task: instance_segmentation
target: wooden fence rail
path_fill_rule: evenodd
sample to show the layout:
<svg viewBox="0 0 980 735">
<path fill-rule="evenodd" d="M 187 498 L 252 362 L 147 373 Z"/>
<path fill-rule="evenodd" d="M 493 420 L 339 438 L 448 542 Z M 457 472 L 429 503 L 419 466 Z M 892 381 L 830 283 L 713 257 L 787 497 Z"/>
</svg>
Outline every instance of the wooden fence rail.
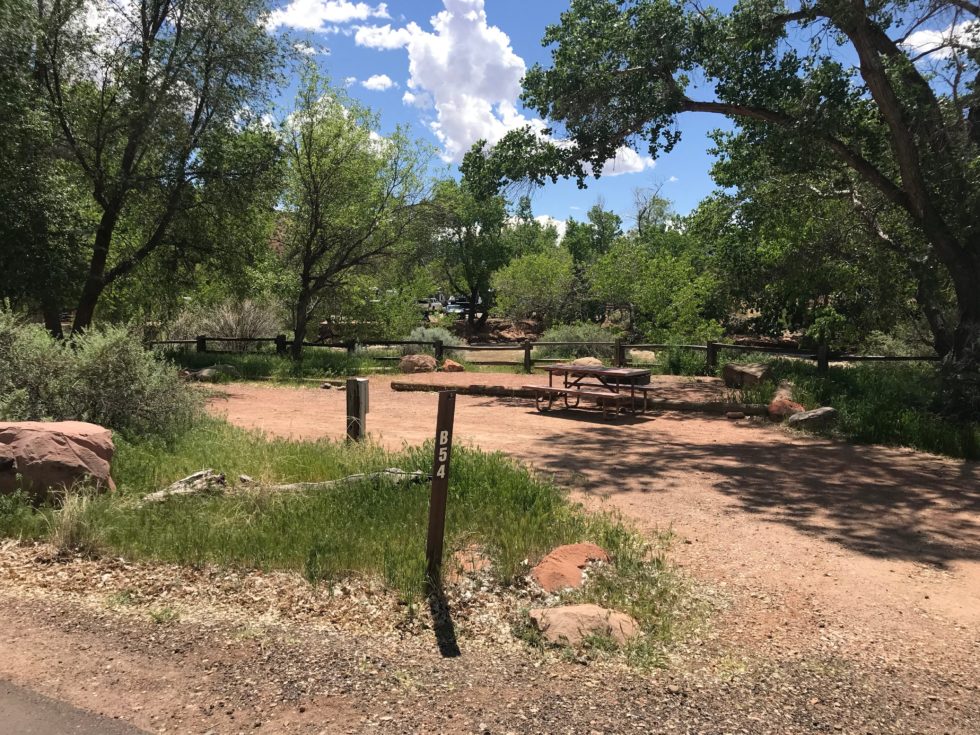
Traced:
<svg viewBox="0 0 980 735">
<path fill-rule="evenodd" d="M 718 342 L 709 342 L 705 345 L 654 343 L 628 343 L 618 340 L 611 342 L 554 341 L 524 342 L 515 344 L 473 345 L 450 345 L 438 340 L 368 340 L 336 342 L 303 342 L 303 347 L 343 349 L 352 355 L 361 347 L 392 347 L 415 346 L 432 348 L 437 360 L 441 361 L 447 352 L 472 352 L 521 351 L 524 358 L 520 361 L 472 361 L 477 365 L 521 366 L 529 374 L 535 365 L 561 362 L 563 358 L 534 357 L 533 350 L 543 347 L 583 347 L 612 348 L 614 363 L 618 367 L 632 364 L 627 355 L 629 350 L 652 350 L 679 349 L 706 352 L 706 366 L 710 369 L 717 368 L 721 351 L 753 352 L 816 361 L 819 371 L 827 371 L 830 362 L 899 362 L 936 361 L 942 358 L 934 355 L 912 356 L 858 355 L 831 352 L 826 345 L 819 346 L 816 351 L 809 351 Z M 228 351 L 208 349 L 208 343 L 270 343 L 275 345 L 277 354 L 285 355 L 291 342 L 284 334 L 271 337 L 228 337 L 201 335 L 193 339 L 155 340 L 147 342 L 147 347 L 195 345 L 195 352 L 223 353 Z M 376 356 L 380 360 L 394 360 L 399 358 L 388 356 Z"/>
</svg>

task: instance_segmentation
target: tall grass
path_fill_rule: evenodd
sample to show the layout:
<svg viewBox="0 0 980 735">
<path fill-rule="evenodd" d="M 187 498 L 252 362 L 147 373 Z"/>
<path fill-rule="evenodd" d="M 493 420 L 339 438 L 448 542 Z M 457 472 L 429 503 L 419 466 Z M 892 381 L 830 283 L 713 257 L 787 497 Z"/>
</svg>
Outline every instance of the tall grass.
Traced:
<svg viewBox="0 0 980 735">
<path fill-rule="evenodd" d="M 807 407 L 833 406 L 840 416 L 832 432 L 852 442 L 905 446 L 961 458 L 980 459 L 980 421 L 956 420 L 940 413 L 940 377 L 936 366 L 919 364 L 857 364 L 844 367 L 832 366 L 826 374 L 819 374 L 813 364 L 797 360 L 778 359 L 772 362 L 776 379 L 787 379 L 794 384 L 794 397 Z"/>
<path fill-rule="evenodd" d="M 233 485 L 242 473 L 261 483 L 328 480 L 394 466 L 407 470 L 431 470 L 432 445 L 391 452 L 372 444 L 348 444 L 329 441 L 299 442 L 271 439 L 209 419 L 170 444 L 158 440 L 120 444 L 113 470 L 119 493 L 91 498 L 58 511 L 47 508 L 32 514 L 21 502 L 1 510 L 0 527 L 6 535 L 45 536 L 83 548 L 99 547 L 114 555 L 187 564 L 213 563 L 238 567 L 298 570 L 314 581 L 335 579 L 350 574 L 377 575 L 409 600 L 423 595 L 429 484 L 397 484 L 386 480 L 366 481 L 301 492 L 275 493 L 241 487 L 226 495 L 173 498 L 164 503 L 141 505 L 138 498 L 205 466 L 224 472 Z M 508 583 L 526 571 L 525 560 L 533 562 L 559 544 L 587 540 L 603 545 L 624 569 L 646 562 L 651 550 L 619 521 L 606 515 L 590 515 L 568 502 L 560 489 L 502 455 L 458 448 L 453 455 L 447 518 L 447 553 L 476 542 L 490 553 L 499 582 Z M 49 520 L 38 523 L 38 514 Z"/>
<path fill-rule="evenodd" d="M 167 351 L 167 356 L 178 365 L 189 370 L 197 370 L 217 364 L 233 365 L 245 379 L 270 378 L 285 380 L 301 378 L 318 378 L 357 375 L 379 364 L 364 354 L 351 355 L 344 351 L 327 348 L 305 348 L 301 360 L 295 361 L 287 357 L 264 351 L 241 353 L 200 353 L 192 351 Z"/>
</svg>

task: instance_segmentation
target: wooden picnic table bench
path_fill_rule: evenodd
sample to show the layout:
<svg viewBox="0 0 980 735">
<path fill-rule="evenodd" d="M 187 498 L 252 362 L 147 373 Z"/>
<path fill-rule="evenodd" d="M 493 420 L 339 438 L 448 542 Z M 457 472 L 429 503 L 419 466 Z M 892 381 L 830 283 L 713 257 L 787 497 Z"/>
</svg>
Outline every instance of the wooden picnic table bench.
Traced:
<svg viewBox="0 0 980 735">
<path fill-rule="evenodd" d="M 534 392 L 537 409 L 542 412 L 552 409 L 556 400 L 563 399 L 566 408 L 577 408 L 582 397 L 594 400 L 603 411 L 603 416 L 607 417 L 611 408 L 617 413 L 624 409 L 632 413 L 637 413 L 638 399 L 640 414 L 646 409 L 646 391 L 644 387 L 650 380 L 651 371 L 637 368 L 610 368 L 602 366 L 588 366 L 569 364 L 556 364 L 545 367 L 549 375 L 549 386 L 525 385 L 524 389 Z M 561 387 L 554 385 L 554 377 L 560 375 L 562 379 Z"/>
</svg>

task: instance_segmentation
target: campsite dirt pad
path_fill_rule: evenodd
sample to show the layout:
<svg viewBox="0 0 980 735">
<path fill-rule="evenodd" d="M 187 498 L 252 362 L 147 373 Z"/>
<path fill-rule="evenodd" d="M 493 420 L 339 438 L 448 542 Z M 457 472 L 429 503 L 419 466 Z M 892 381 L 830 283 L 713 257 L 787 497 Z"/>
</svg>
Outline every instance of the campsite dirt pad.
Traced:
<svg viewBox="0 0 980 735">
<path fill-rule="evenodd" d="M 430 732 L 553 733 L 694 732 L 702 733 L 921 732 L 976 733 L 980 723 L 980 466 L 902 450 L 862 447 L 795 435 L 760 421 L 671 413 L 606 421 L 585 411 L 539 415 L 528 400 L 461 396 L 457 400 L 456 439 L 489 450 L 503 450 L 557 477 L 590 507 L 618 509 L 647 531 L 674 530 L 671 555 L 717 603 L 707 634 L 680 650 L 668 669 L 648 675 L 538 659 L 515 648 L 484 648 L 445 660 L 423 635 L 398 640 L 342 631 L 325 633 L 302 626 L 258 631 L 219 618 L 189 617 L 174 625 L 156 625 L 50 595 L 36 597 L 0 579 L 0 677 L 156 732 Z M 338 437 L 344 432 L 344 391 L 232 383 L 211 406 L 237 424 L 295 438 Z M 436 394 L 391 392 L 386 377 L 372 379 L 368 431 L 392 448 L 429 439 L 434 426 Z M 486 374 L 487 383 L 527 382 L 523 375 Z M 57 588 L 58 565 L 51 565 L 47 584 Z"/>
</svg>

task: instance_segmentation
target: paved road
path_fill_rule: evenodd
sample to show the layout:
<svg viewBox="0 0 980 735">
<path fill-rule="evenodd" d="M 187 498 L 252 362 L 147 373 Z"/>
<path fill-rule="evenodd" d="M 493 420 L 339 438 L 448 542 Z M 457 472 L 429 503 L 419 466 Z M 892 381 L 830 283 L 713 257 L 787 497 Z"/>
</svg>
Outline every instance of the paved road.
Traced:
<svg viewBox="0 0 980 735">
<path fill-rule="evenodd" d="M 144 732 L 118 721 L 98 716 L 0 680 L 0 731 L 5 735 L 140 735 Z"/>
</svg>

